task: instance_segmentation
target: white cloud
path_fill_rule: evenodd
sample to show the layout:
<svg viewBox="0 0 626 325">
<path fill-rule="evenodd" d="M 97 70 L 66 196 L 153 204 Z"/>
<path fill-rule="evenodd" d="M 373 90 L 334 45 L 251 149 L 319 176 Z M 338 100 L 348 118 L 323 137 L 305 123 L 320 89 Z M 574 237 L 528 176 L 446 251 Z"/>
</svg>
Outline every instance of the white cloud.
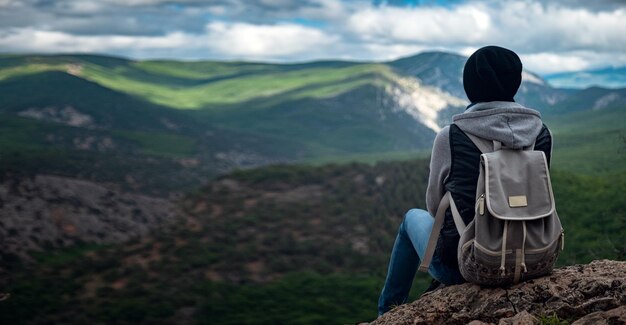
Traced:
<svg viewBox="0 0 626 325">
<path fill-rule="evenodd" d="M 371 44 L 366 44 L 362 47 L 366 52 L 375 57 L 379 60 L 392 60 L 401 57 L 409 56 L 421 52 L 428 50 L 433 50 L 432 48 L 421 45 L 403 44 L 385 44 L 369 43 Z"/>
<path fill-rule="evenodd" d="M 626 10 L 622 9 L 602 12 L 594 12 L 581 8 L 571 8 L 525 1 L 508 1 L 489 6 L 485 3 L 474 2 L 450 8 L 440 7 L 370 7 L 354 12 L 348 19 L 348 27 L 356 36 L 368 41 L 395 43 L 407 43 L 411 42 L 433 46 L 441 46 L 445 45 L 458 47 L 467 46 L 479 47 L 486 44 L 507 44 L 522 51 L 556 51 L 590 49 L 617 50 L 622 51 L 626 50 Z"/>
<path fill-rule="evenodd" d="M 595 12 L 582 8 L 574 8 L 564 7 L 553 4 L 544 6 L 538 3 L 519 2 L 507 2 L 499 6 L 490 8 L 497 29 L 494 29 L 490 39 L 503 43 L 527 52 L 555 52 L 581 50 L 590 50 L 621 51 L 626 50 L 626 10 L 603 11 Z"/>
<path fill-rule="evenodd" d="M 565 54 L 543 53 L 535 53 L 537 54 L 520 55 L 525 68 L 531 71 L 539 71 L 543 73 L 550 73 L 564 71 L 574 71 L 588 69 L 591 65 L 591 63 L 584 59 L 578 56 L 572 56 Z"/>
<path fill-rule="evenodd" d="M 134 36 L 100 35 L 93 36 L 75 35 L 61 32 L 40 30 L 36 30 L 28 28 L 14 29 L 7 33 L 0 34 L 0 47 L 5 48 L 11 48 L 18 51 L 27 52 L 82 52 L 86 53 L 95 52 L 103 52 L 127 49 L 137 49 L 141 50 L 152 49 L 174 48 L 187 45 L 195 41 L 194 37 L 178 32 L 171 33 L 163 36 Z"/>
<path fill-rule="evenodd" d="M 257 25 L 242 23 L 231 24 L 220 22 L 208 24 L 204 34 L 196 34 L 177 32 L 154 36 L 98 35 L 76 35 L 56 31 L 38 30 L 30 28 L 13 29 L 7 32 L 0 32 L 0 48 L 9 48 L 21 52 L 72 52 L 91 53 L 95 52 L 110 53 L 119 53 L 129 49 L 131 53 L 150 56 L 150 50 L 163 50 L 173 51 L 184 48 L 188 51 L 192 50 L 208 53 L 222 58 L 261 59 L 272 59 L 286 56 L 323 55 L 326 47 L 331 46 L 338 38 L 330 36 L 319 30 L 294 24 L 266 25 Z M 155 55 L 162 55 L 163 51 L 159 51 Z"/>
<path fill-rule="evenodd" d="M 256 25 L 244 23 L 235 23 L 229 24 L 221 22 L 215 22 L 207 25 L 208 39 L 211 48 L 221 54 L 231 55 L 236 57 L 253 58 L 273 58 L 294 55 L 306 54 L 310 52 L 322 54 L 325 47 L 329 46 L 338 40 L 335 36 L 328 35 L 320 30 L 295 24 L 261 25 Z"/>
<path fill-rule="evenodd" d="M 536 53 L 524 55 L 520 55 L 525 68 L 531 71 L 538 72 L 542 74 L 547 74 L 559 72 L 576 71 L 594 69 L 612 66 L 617 67 L 626 66 L 626 52 L 616 53 L 609 52 L 581 51 L 571 51 L 573 52 L 555 53 Z"/>
<path fill-rule="evenodd" d="M 368 6 L 355 11 L 347 20 L 346 27 L 352 38 L 361 39 L 372 58 L 389 59 L 394 52 L 405 56 L 400 49 L 422 47 L 432 49 L 442 49 L 468 55 L 480 47 L 487 45 L 499 45 L 512 49 L 521 55 L 527 68 L 542 73 L 577 70 L 601 65 L 601 60 L 606 58 L 605 64 L 625 65 L 626 41 L 626 8 L 621 8 L 609 11 L 590 10 L 583 7 L 565 7 L 552 2 L 545 4 L 533 1 L 512 1 L 500 2 L 478 1 L 450 7 L 438 7 L 424 6 L 412 7 Z M 385 47 L 396 51 L 380 51 Z"/>
<path fill-rule="evenodd" d="M 347 20 L 348 28 L 363 39 L 371 41 L 378 40 L 392 42 L 415 42 L 421 44 L 452 44 L 457 45 L 470 44 L 481 41 L 491 26 L 491 18 L 481 4 L 474 5 L 463 5 L 449 9 L 441 7 L 370 7 L 353 13 Z"/>
</svg>

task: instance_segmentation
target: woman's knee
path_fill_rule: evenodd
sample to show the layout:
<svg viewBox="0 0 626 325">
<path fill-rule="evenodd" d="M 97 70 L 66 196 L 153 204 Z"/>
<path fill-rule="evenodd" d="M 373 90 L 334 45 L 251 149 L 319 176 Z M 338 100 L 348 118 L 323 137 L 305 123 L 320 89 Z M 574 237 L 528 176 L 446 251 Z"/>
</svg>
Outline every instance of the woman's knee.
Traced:
<svg viewBox="0 0 626 325">
<path fill-rule="evenodd" d="M 413 224 L 418 223 L 422 221 L 426 218 L 430 218 L 430 216 L 428 212 L 424 210 L 415 208 L 408 210 L 404 217 L 404 219 L 402 223 L 402 228 L 403 226 L 406 230 L 409 226 L 409 224 Z"/>
<path fill-rule="evenodd" d="M 427 211 L 420 209 L 414 208 L 409 210 L 408 210 L 406 214 L 405 213 L 404 222 L 406 223 L 425 218 L 430 217 L 429 213 Z"/>
</svg>

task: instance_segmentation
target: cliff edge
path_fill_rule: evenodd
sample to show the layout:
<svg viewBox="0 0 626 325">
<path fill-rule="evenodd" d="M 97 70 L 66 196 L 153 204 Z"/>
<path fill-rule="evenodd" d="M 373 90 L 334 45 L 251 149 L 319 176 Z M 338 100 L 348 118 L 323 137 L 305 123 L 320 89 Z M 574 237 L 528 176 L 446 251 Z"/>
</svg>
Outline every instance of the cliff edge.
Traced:
<svg viewBox="0 0 626 325">
<path fill-rule="evenodd" d="M 551 275 L 527 281 L 508 288 L 482 288 L 477 285 L 468 283 L 444 288 L 427 294 L 413 302 L 396 307 L 370 324 L 426 324 L 430 325 L 441 324 L 451 325 L 456 324 L 540 324 L 539 317 L 557 315 L 559 319 L 568 321 L 571 325 L 594 324 L 626 324 L 626 261 L 597 260 L 585 265 L 577 265 L 556 269 Z"/>
</svg>

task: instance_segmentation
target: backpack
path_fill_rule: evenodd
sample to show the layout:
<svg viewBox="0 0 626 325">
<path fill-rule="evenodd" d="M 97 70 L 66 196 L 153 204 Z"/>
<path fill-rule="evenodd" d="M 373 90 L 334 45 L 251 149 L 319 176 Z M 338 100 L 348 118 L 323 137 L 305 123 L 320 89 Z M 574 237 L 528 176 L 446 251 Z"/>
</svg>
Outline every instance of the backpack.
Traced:
<svg viewBox="0 0 626 325">
<path fill-rule="evenodd" d="M 556 211 L 546 156 L 544 151 L 534 151 L 534 144 L 527 148 L 517 150 L 504 147 L 497 141 L 493 141 L 493 151 L 490 141 L 466 134 L 481 151 L 479 176 L 476 191 L 476 198 L 474 219 L 466 226 L 449 191 L 444 195 L 438 207 L 428 244 L 419 269 L 424 272 L 428 270 L 445 217 L 446 210 L 450 208 L 460 238 L 457 251 L 457 257 L 460 272 L 466 281 L 487 286 L 504 286 L 545 275 L 550 273 L 560 252 L 564 247 L 564 233 Z"/>
</svg>

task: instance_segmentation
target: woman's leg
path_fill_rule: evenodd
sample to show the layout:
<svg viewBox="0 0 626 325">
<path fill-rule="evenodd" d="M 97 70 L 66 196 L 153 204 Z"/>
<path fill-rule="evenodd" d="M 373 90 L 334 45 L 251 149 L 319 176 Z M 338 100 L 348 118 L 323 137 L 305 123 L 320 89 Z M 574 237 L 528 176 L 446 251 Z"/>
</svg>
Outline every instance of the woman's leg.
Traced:
<svg viewBox="0 0 626 325">
<path fill-rule="evenodd" d="M 407 219 L 412 218 L 419 218 L 420 212 L 416 209 L 411 209 L 406 214 L 402 222 L 399 227 L 394 245 L 392 251 L 384 286 L 381 292 L 378 303 L 378 314 L 381 315 L 388 311 L 391 307 L 405 303 L 409 293 L 419 262 L 419 258 L 406 230 Z"/>
<path fill-rule="evenodd" d="M 398 305 L 406 302 L 417 268 L 420 262 L 420 258 L 424 255 L 434 220 L 427 211 L 419 209 L 411 209 L 406 214 L 399 228 L 390 259 L 386 280 L 379 299 L 378 306 L 378 313 L 381 315 L 389 310 L 391 306 Z M 441 263 L 439 257 L 435 254 L 429 267 L 429 273 L 432 277 L 445 284 L 452 284 L 461 283 L 464 281 L 458 270 L 453 270 Z"/>
</svg>

